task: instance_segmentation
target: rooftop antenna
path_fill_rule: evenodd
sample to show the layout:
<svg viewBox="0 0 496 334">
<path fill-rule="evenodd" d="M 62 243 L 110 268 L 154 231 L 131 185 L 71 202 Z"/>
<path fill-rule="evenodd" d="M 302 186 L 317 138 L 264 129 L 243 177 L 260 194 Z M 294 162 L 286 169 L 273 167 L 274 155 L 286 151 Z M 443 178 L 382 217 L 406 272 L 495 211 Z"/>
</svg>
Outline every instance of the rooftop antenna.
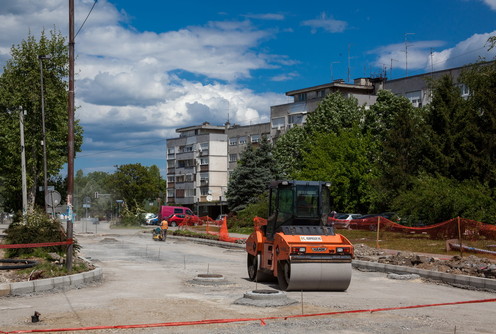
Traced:
<svg viewBox="0 0 496 334">
<path fill-rule="evenodd" d="M 407 36 L 410 35 L 415 35 L 415 33 L 404 33 L 405 52 L 405 77 L 408 77 L 408 49 Z"/>
</svg>

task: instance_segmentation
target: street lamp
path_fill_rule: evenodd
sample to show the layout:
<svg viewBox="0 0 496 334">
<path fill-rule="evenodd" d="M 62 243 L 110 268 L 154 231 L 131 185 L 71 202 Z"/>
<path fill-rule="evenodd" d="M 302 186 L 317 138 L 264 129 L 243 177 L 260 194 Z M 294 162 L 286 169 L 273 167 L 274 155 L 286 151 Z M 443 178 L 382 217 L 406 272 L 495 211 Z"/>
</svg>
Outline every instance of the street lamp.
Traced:
<svg viewBox="0 0 496 334">
<path fill-rule="evenodd" d="M 47 185 L 47 163 L 46 140 L 45 120 L 44 103 L 44 94 L 43 71 L 43 60 L 52 58 L 48 55 L 39 55 L 38 58 L 40 66 L 40 70 L 41 92 L 41 97 L 42 119 L 42 135 L 43 155 L 44 177 L 44 194 L 45 212 L 47 212 L 47 196 L 48 192 Z"/>
</svg>

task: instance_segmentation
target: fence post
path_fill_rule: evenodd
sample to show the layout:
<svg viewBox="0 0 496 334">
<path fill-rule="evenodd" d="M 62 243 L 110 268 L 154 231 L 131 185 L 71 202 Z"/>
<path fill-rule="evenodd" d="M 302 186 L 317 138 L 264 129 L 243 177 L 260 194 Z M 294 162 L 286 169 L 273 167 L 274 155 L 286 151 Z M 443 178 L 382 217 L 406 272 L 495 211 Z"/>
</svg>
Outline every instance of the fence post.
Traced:
<svg viewBox="0 0 496 334">
<path fill-rule="evenodd" d="M 462 240 L 461 225 L 460 218 L 458 215 L 457 219 L 458 231 L 458 236 L 460 248 L 460 257 L 463 257 L 463 249 Z"/>
<path fill-rule="evenodd" d="M 378 250 L 379 246 L 379 238 L 380 228 L 380 224 L 381 216 L 378 216 L 377 226 L 376 241 L 376 247 Z"/>
</svg>

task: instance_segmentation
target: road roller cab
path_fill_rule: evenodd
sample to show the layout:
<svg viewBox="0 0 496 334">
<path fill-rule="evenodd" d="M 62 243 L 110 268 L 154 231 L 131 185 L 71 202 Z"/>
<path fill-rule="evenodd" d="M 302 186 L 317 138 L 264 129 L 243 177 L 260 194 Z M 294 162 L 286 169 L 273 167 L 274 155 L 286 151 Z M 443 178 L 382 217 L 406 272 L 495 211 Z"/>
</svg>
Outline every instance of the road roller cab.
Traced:
<svg viewBox="0 0 496 334">
<path fill-rule="evenodd" d="M 353 247 L 349 240 L 339 234 L 335 234 L 332 225 L 328 224 L 328 218 L 331 211 L 330 183 L 317 181 L 296 181 L 272 181 L 269 188 L 269 213 L 267 221 L 259 220 L 255 225 L 255 231 L 251 234 L 246 243 L 248 272 L 250 279 L 259 282 L 277 278 L 281 290 L 332 290 L 343 291 L 348 288 L 351 278 L 351 263 L 353 256 Z"/>
</svg>

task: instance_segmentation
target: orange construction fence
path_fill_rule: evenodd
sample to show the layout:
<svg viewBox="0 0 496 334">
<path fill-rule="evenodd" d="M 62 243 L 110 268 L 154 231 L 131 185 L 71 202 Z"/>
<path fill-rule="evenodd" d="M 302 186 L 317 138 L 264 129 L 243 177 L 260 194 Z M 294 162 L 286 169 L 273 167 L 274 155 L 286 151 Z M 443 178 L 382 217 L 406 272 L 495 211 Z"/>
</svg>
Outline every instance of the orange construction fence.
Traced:
<svg viewBox="0 0 496 334">
<path fill-rule="evenodd" d="M 402 225 L 391 221 L 380 216 L 361 219 L 347 220 L 330 219 L 336 228 L 355 229 L 377 231 L 377 230 L 386 231 L 412 233 L 426 234 L 433 239 L 448 239 L 457 238 L 461 235 L 466 239 L 478 239 L 482 237 L 492 240 L 496 240 L 496 225 L 489 224 L 477 221 L 459 217 L 451 219 L 447 221 L 435 224 L 418 227 L 411 227 Z"/>
<path fill-rule="evenodd" d="M 186 229 L 195 232 L 203 232 L 207 234 L 217 236 L 220 241 L 230 242 L 234 243 L 243 241 L 246 238 L 238 238 L 230 237 L 227 225 L 227 217 L 225 217 L 221 220 L 217 221 L 207 216 L 200 217 L 199 221 L 190 216 L 186 216 L 182 223 L 178 224 L 181 229 Z M 193 228 L 193 226 L 200 226 L 205 228 L 205 230 L 196 228 Z"/>
</svg>

